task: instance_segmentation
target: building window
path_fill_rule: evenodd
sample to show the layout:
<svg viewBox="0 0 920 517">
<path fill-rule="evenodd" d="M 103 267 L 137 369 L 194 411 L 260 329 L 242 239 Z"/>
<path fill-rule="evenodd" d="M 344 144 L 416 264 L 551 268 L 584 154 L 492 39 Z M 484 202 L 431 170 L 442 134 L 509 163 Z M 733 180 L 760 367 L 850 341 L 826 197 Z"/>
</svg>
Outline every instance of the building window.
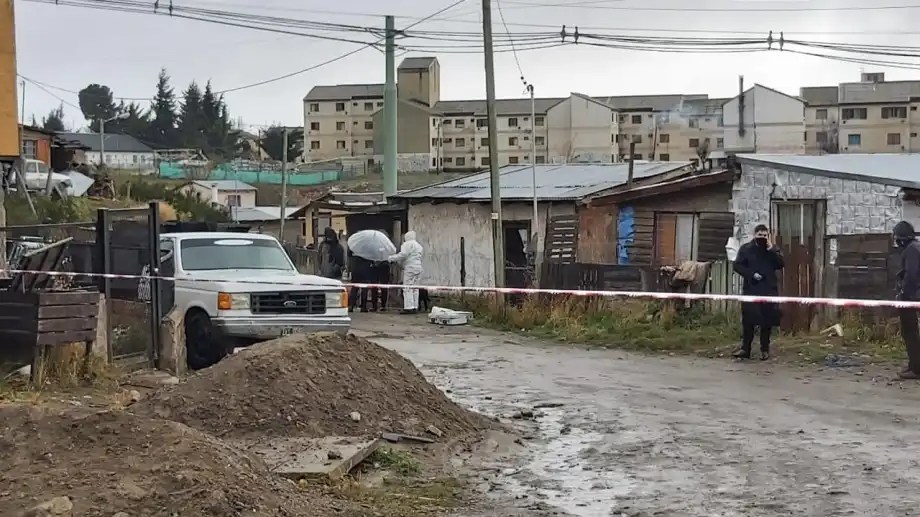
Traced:
<svg viewBox="0 0 920 517">
<path fill-rule="evenodd" d="M 377 101 L 376 106 L 379 108 L 384 106 L 384 103 L 382 102 L 378 102 Z"/>
<path fill-rule="evenodd" d="M 541 136 L 537 136 L 536 138 L 535 136 L 535 145 L 540 146 L 544 146 L 545 144 L 545 137 Z"/>
<path fill-rule="evenodd" d="M 718 149 L 722 149 L 724 146 L 724 138 L 719 137 L 719 138 L 716 139 L 716 148 Z"/>
<path fill-rule="evenodd" d="M 320 105 L 317 103 L 311 103 L 309 106 L 309 111 L 314 113 L 319 112 L 320 108 Z"/>
<path fill-rule="evenodd" d="M 617 134 L 612 134 L 611 137 L 611 143 L 618 143 L 619 141 L 619 135 Z"/>
<path fill-rule="evenodd" d="M 890 145 L 900 145 L 901 143 L 901 134 L 899 133 L 888 133 L 887 136 L 887 144 Z"/>
<path fill-rule="evenodd" d="M 37 159 L 37 140 L 23 140 L 22 145 L 22 153 L 25 158 L 32 159 Z"/>
<path fill-rule="evenodd" d="M 516 156 L 509 156 L 508 161 L 509 164 L 518 164 L 519 162 L 519 158 Z"/>
<path fill-rule="evenodd" d="M 516 137 L 509 137 L 508 141 L 508 145 L 511 146 L 517 146 L 518 144 L 518 138 Z"/>
<path fill-rule="evenodd" d="M 489 139 L 486 137 L 480 139 L 480 143 L 481 147 L 488 147 L 489 143 Z"/>
<path fill-rule="evenodd" d="M 689 139 L 689 147 L 692 148 L 698 148 L 699 146 L 699 139 L 697 138 L 693 138 Z"/>
<path fill-rule="evenodd" d="M 670 155 L 667 153 L 663 153 L 659 155 L 659 160 L 662 161 L 669 161 L 670 159 Z"/>
<path fill-rule="evenodd" d="M 911 132 L 913 133 L 910 133 L 910 136 L 911 138 L 915 138 L 919 135 L 915 132 Z"/>
<path fill-rule="evenodd" d="M 442 123 L 442 125 L 447 126 L 451 126 L 453 122 L 451 119 L 444 119 Z"/>
<path fill-rule="evenodd" d="M 512 118 L 508 118 L 507 123 L 508 121 L 508 127 L 516 127 L 519 125 L 518 120 L 518 118 L 514 117 L 510 117 Z"/>
<path fill-rule="evenodd" d="M 816 120 L 827 120 L 828 116 L 828 111 L 826 108 L 816 109 L 815 116 Z"/>
<path fill-rule="evenodd" d="M 665 144 L 670 142 L 669 134 L 661 134 L 660 137 L 660 143 Z"/>
<path fill-rule="evenodd" d="M 337 149 L 342 150 L 346 149 L 346 143 L 344 140 L 340 140 L 338 141 L 337 142 Z"/>
<path fill-rule="evenodd" d="M 642 122 L 642 116 L 640 115 L 632 115 L 631 120 L 632 124 L 641 124 Z"/>
<path fill-rule="evenodd" d="M 489 157 L 482 157 L 480 161 L 482 166 L 488 166 L 489 164 Z"/>
<path fill-rule="evenodd" d="M 461 167 L 464 166 L 465 166 L 465 157 L 457 157 L 456 160 L 456 165 Z M 450 159 L 451 158 L 447 158 L 449 162 Z"/>
<path fill-rule="evenodd" d="M 476 119 L 476 127 L 479 128 L 487 128 L 488 126 L 488 121 L 489 120 L 480 118 L 481 119 Z"/>
<path fill-rule="evenodd" d="M 227 196 L 227 206 L 232 207 L 241 207 L 241 196 L 238 194 L 231 194 Z"/>
<path fill-rule="evenodd" d="M 440 141 L 440 139 L 436 137 L 434 138 L 432 138 L 432 142 L 431 145 L 435 147 L 439 145 Z"/>
<path fill-rule="evenodd" d="M 335 111 L 338 112 L 344 112 L 345 110 L 345 103 L 336 103 Z"/>
<path fill-rule="evenodd" d="M 364 126 L 366 130 L 372 130 L 374 126 L 372 121 L 365 121 Z"/>
<path fill-rule="evenodd" d="M 312 150 L 319 150 L 320 148 L 320 141 L 316 140 L 310 142 L 310 146 Z"/>
<path fill-rule="evenodd" d="M 642 135 L 640 134 L 636 134 L 632 136 L 632 142 L 637 143 L 642 143 Z"/>
<path fill-rule="evenodd" d="M 819 132 L 816 132 L 816 142 L 817 144 L 821 144 L 823 145 L 828 143 L 828 133 L 823 131 Z"/>
<path fill-rule="evenodd" d="M 699 126 L 699 120 L 697 119 L 691 118 L 688 120 L 688 124 L 690 128 L 698 128 Z"/>
<path fill-rule="evenodd" d="M 535 122 L 535 126 L 539 127 L 543 127 L 545 124 L 545 118 L 542 116 L 536 116 L 534 120 Z"/>
<path fill-rule="evenodd" d="M 374 103 L 372 102 L 365 102 L 364 105 L 364 110 L 367 111 L 372 111 L 374 108 Z"/>
<path fill-rule="evenodd" d="M 847 138 L 848 144 L 850 146 L 860 146 L 861 144 L 861 134 L 849 134 Z"/>
<path fill-rule="evenodd" d="M 544 164 L 546 163 L 546 159 L 545 156 L 541 155 L 537 155 L 536 157 L 535 155 L 535 164 Z"/>
<path fill-rule="evenodd" d="M 465 119 L 457 119 L 455 122 L 455 127 L 458 128 L 465 128 Z"/>
<path fill-rule="evenodd" d="M 724 125 L 724 119 L 722 115 L 721 115 L 718 117 L 717 124 L 718 127 L 723 127 Z"/>
<path fill-rule="evenodd" d="M 318 122 L 311 122 L 310 127 L 311 130 L 314 131 L 319 131 L 320 129 L 320 123 Z"/>
<path fill-rule="evenodd" d="M 638 153 L 634 154 L 632 159 L 635 160 L 641 160 L 643 159 L 643 155 L 641 153 Z"/>
<path fill-rule="evenodd" d="M 867 108 L 844 108 L 842 111 L 842 119 L 847 120 L 856 119 L 863 120 L 867 119 Z"/>
<path fill-rule="evenodd" d="M 907 118 L 907 107 L 881 107 L 881 115 L 883 119 L 902 119 Z"/>
<path fill-rule="evenodd" d="M 336 130 L 339 131 L 344 131 L 345 129 L 345 122 L 343 121 L 337 121 L 336 124 Z"/>
<path fill-rule="evenodd" d="M 365 140 L 365 148 L 368 149 L 372 149 L 373 147 L 373 140 Z"/>
<path fill-rule="evenodd" d="M 455 146 L 458 147 L 465 147 L 465 138 L 457 138 L 455 141 Z"/>
</svg>

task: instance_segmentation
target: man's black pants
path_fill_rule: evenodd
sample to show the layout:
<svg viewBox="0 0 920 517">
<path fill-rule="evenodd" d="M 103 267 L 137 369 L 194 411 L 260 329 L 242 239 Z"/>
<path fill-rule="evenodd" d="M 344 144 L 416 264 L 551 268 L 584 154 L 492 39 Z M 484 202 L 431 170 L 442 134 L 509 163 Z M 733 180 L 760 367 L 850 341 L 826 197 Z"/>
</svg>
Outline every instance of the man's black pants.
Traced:
<svg viewBox="0 0 920 517">
<path fill-rule="evenodd" d="M 920 325 L 918 325 L 918 312 L 914 309 L 899 309 L 901 332 L 908 357 L 908 369 L 915 373 L 920 374 Z"/>
<path fill-rule="evenodd" d="M 743 323 L 742 342 L 742 350 L 745 352 L 750 353 L 755 334 L 755 329 L 758 325 Z M 761 352 L 769 352 L 772 327 L 770 326 L 760 326 L 760 346 Z"/>
</svg>

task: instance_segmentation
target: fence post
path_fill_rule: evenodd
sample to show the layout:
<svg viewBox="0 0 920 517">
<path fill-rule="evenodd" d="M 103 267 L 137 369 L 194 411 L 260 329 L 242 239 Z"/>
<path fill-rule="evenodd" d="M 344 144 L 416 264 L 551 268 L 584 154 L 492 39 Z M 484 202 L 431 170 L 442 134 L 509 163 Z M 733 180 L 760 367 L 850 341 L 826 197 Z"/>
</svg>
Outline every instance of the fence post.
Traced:
<svg viewBox="0 0 920 517">
<path fill-rule="evenodd" d="M 465 249 L 465 241 L 464 237 L 460 237 L 460 285 L 464 287 L 466 286 L 466 272 Z"/>
<path fill-rule="evenodd" d="M 149 270 L 151 329 L 152 346 L 148 350 L 148 359 L 155 367 L 159 367 L 160 327 L 162 317 L 159 299 L 160 291 L 159 277 L 160 267 L 159 238 L 160 222 L 158 202 L 153 201 L 149 203 L 148 228 Z"/>
<path fill-rule="evenodd" d="M 98 263 L 94 266 L 96 270 L 103 275 L 111 273 L 111 248 L 110 215 L 108 209 L 101 208 L 97 210 L 96 239 Z M 111 363 L 114 357 L 112 329 L 111 300 L 111 280 L 106 276 L 100 276 L 98 280 L 98 287 L 104 296 L 106 328 L 107 354 L 107 362 Z"/>
</svg>

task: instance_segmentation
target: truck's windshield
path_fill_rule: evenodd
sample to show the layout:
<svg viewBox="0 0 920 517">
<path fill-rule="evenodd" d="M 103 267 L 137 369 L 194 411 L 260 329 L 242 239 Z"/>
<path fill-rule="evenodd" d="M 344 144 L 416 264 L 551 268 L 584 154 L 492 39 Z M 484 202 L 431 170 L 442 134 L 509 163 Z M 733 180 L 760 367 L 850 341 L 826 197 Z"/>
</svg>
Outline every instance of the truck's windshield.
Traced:
<svg viewBox="0 0 920 517">
<path fill-rule="evenodd" d="M 180 257 L 182 268 L 187 271 L 219 270 L 230 269 L 256 269 L 294 271 L 284 249 L 276 241 L 261 239 L 247 239 L 242 236 L 238 238 L 199 238 L 182 240 L 180 244 Z"/>
</svg>

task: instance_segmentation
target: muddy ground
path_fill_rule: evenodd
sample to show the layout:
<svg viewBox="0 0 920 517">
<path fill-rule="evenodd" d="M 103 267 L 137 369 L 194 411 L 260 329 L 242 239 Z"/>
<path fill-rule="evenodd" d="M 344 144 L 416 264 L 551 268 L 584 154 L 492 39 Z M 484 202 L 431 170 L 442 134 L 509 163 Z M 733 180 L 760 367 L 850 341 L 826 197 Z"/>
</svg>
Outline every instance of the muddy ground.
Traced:
<svg viewBox="0 0 920 517">
<path fill-rule="evenodd" d="M 523 513 L 550 506 L 574 516 L 766 516 L 789 515 L 830 516 L 857 515 L 891 516 L 920 515 L 920 384 L 889 381 L 892 372 L 845 369 L 802 369 L 770 363 L 645 356 L 614 351 L 555 345 L 472 327 L 439 328 L 418 318 L 364 313 L 355 317 L 355 332 L 411 358 L 427 377 L 457 401 L 487 414 L 508 416 L 536 408 L 536 419 L 511 419 L 526 437 L 522 456 L 496 456 L 492 470 L 481 470 L 477 480 L 480 488 L 502 499 L 514 498 Z"/>
</svg>

